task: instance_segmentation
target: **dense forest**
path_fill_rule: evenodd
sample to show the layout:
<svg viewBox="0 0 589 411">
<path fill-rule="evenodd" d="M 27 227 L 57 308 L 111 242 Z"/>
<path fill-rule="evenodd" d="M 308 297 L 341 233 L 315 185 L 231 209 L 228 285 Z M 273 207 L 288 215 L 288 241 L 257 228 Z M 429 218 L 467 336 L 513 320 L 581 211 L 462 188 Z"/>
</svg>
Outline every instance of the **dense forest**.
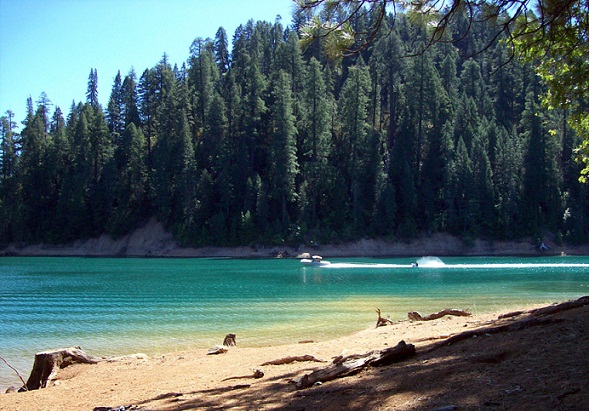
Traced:
<svg viewBox="0 0 589 411">
<path fill-rule="evenodd" d="M 302 51 L 298 35 L 305 17 L 295 16 L 291 25 L 285 28 L 278 17 L 274 23 L 250 21 L 237 28 L 231 43 L 225 30 L 220 28 L 213 39 L 195 39 L 186 63 L 172 65 L 165 54 L 155 66 L 140 73 L 116 74 L 106 108 L 99 104 L 97 92 L 98 72 L 91 68 L 85 102 L 73 103 L 66 114 L 43 93 L 35 103 L 29 97 L 27 114 L 20 128 L 10 111 L 1 119 L 0 244 L 40 242 L 58 244 L 108 233 L 116 238 L 129 232 L 154 216 L 184 245 L 291 244 L 346 241 L 366 237 L 409 239 L 424 233 L 447 232 L 469 241 L 481 237 L 500 240 L 551 235 L 553 240 L 581 244 L 589 241 L 589 186 L 578 181 L 581 165 L 572 160 L 577 138 L 568 127 L 566 110 L 548 110 L 540 103 L 545 88 L 532 66 L 513 59 L 506 43 L 497 40 L 485 47 L 498 33 L 490 24 L 457 19 L 445 33 L 446 39 L 418 53 L 429 40 L 425 19 L 406 12 L 385 23 L 371 45 L 357 54 L 335 61 L 326 57 L 320 39 Z M 359 31 L 370 24 L 369 15 L 351 22 Z"/>
</svg>

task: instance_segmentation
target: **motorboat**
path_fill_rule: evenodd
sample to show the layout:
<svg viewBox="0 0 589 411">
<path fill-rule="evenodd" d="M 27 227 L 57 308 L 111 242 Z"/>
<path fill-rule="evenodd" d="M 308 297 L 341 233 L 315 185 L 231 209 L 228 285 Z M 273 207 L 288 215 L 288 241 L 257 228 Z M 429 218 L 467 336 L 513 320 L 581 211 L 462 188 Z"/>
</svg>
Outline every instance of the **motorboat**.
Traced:
<svg viewBox="0 0 589 411">
<path fill-rule="evenodd" d="M 318 266 L 316 267 L 330 265 L 330 261 L 324 261 L 322 257 L 318 255 L 314 255 L 310 258 L 304 258 L 299 261 L 304 265 L 313 266 Z"/>
</svg>

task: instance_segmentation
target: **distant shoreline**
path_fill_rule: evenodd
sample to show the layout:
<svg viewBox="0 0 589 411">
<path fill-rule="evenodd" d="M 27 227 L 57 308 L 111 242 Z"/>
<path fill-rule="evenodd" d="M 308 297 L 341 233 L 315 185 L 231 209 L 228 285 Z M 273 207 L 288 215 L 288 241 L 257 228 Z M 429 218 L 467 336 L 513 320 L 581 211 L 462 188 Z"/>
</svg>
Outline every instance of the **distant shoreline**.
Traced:
<svg viewBox="0 0 589 411">
<path fill-rule="evenodd" d="M 106 235 L 86 240 L 78 240 L 68 245 L 49 245 L 45 244 L 23 245 L 12 244 L 0 251 L 0 256 L 61 257 L 120 257 L 221 258 L 299 258 L 304 252 L 320 254 L 325 257 L 384 257 L 459 256 L 514 256 L 589 255 L 589 244 L 578 246 L 558 245 L 548 240 L 544 240 L 542 249 L 531 239 L 512 241 L 494 241 L 478 239 L 467 245 L 459 238 L 443 233 L 438 233 L 407 241 L 399 241 L 393 242 L 382 239 L 363 239 L 349 243 L 321 245 L 317 247 L 260 246 L 254 247 L 245 246 L 229 247 L 183 247 L 176 242 L 170 233 L 166 232 L 162 224 L 152 219 L 147 224 L 130 234 L 115 240 Z"/>
</svg>

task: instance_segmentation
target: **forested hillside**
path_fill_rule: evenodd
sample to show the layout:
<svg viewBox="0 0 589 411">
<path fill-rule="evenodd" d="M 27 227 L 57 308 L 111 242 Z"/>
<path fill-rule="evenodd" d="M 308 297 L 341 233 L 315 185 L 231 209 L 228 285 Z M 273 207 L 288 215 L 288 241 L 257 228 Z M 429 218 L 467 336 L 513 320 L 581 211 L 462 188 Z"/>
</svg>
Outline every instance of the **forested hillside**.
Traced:
<svg viewBox="0 0 589 411">
<path fill-rule="evenodd" d="M 497 34 L 487 23 L 478 23 L 467 32 L 468 18 L 446 30 L 447 40 L 409 58 L 429 40 L 426 23 L 416 15 L 397 14 L 392 31 L 386 23 L 370 46 L 356 55 L 337 61 L 328 60 L 319 41 L 302 51 L 297 31 L 305 21 L 296 17 L 292 26 L 251 20 L 237 29 L 231 40 L 221 27 L 212 39 L 197 38 L 191 45 L 187 62 L 172 65 L 166 55 L 152 68 L 126 74 L 102 73 L 101 81 L 114 81 L 107 106 L 100 106 L 97 93 L 98 72 L 90 70 L 86 101 L 72 104 L 67 113 L 51 105 L 48 95 L 28 100 L 28 113 L 19 128 L 10 111 L 2 120 L 0 195 L 0 243 L 62 243 L 107 233 L 117 238 L 155 216 L 185 245 L 234 245 L 345 241 L 362 237 L 411 238 L 421 233 L 448 232 L 470 240 L 479 237 L 495 239 L 540 238 L 550 232 L 556 241 L 589 242 L 589 187 L 578 182 L 580 166 L 572 160 L 577 138 L 567 125 L 567 111 L 545 109 L 540 102 L 544 87 L 532 67 L 512 59 L 506 44 L 499 41 L 478 54 Z M 359 29 L 370 23 L 358 18 L 352 23 Z"/>
</svg>

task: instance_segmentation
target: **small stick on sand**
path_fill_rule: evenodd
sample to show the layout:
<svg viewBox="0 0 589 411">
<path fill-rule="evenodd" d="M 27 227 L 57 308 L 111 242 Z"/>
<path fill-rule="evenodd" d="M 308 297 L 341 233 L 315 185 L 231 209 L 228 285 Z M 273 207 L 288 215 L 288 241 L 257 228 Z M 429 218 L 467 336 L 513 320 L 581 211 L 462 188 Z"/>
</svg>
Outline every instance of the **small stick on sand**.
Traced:
<svg viewBox="0 0 589 411">
<path fill-rule="evenodd" d="M 224 381 L 236 379 L 248 379 L 252 378 L 257 379 L 264 377 L 264 372 L 258 369 L 254 370 L 253 369 L 253 374 L 246 375 L 242 376 L 234 376 L 223 379 L 222 381 Z"/>
<path fill-rule="evenodd" d="M 28 389 L 26 385 L 26 383 L 21 375 L 16 368 L 15 368 L 11 365 L 1 356 L 0 355 L 0 359 L 10 368 L 15 372 L 23 384 L 24 389 L 27 391 L 28 391 Z"/>
</svg>

